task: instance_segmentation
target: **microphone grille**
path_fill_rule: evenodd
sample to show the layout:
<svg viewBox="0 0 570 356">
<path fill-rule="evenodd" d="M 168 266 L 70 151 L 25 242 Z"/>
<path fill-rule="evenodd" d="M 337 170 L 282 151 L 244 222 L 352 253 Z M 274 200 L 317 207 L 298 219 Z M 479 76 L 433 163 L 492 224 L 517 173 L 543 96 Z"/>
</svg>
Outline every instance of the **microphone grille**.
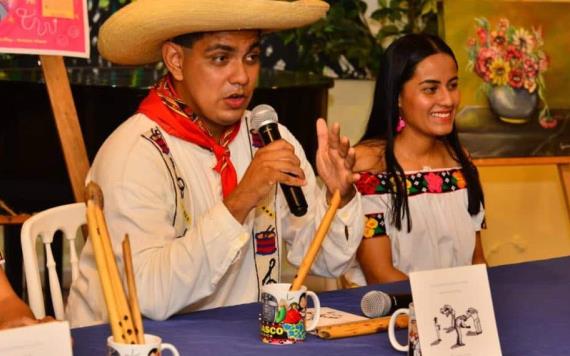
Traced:
<svg viewBox="0 0 570 356">
<path fill-rule="evenodd" d="M 364 315 L 370 318 L 374 318 L 382 316 L 387 315 L 391 307 L 391 302 L 390 298 L 386 293 L 379 291 L 370 291 L 364 295 L 361 301 L 361 309 Z"/>
<path fill-rule="evenodd" d="M 252 109 L 252 118 L 251 120 L 252 126 L 256 131 L 262 126 L 271 123 L 278 123 L 278 117 L 276 112 L 274 108 L 269 105 L 265 104 L 261 104 Z"/>
</svg>

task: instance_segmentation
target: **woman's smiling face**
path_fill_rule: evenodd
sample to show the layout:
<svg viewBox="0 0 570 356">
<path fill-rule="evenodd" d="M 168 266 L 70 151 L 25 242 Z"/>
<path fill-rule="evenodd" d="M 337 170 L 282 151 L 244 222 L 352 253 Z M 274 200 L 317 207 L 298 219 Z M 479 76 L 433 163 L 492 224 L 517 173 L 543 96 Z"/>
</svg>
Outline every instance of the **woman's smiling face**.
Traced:
<svg viewBox="0 0 570 356">
<path fill-rule="evenodd" d="M 460 100 L 460 94 L 458 86 L 457 65 L 450 55 L 442 53 L 438 53 L 427 57 L 419 62 L 411 79 L 404 84 L 399 96 L 399 105 L 401 114 L 406 123 L 406 130 L 414 130 L 424 135 L 433 136 L 444 136 L 451 132 L 456 113 Z"/>
</svg>

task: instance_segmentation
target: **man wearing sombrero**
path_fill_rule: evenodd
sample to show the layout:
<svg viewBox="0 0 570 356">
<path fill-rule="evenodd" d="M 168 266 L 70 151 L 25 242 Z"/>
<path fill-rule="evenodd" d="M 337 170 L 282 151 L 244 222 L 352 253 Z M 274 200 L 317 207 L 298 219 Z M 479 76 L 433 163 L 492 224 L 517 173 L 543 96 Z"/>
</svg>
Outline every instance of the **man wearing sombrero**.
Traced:
<svg viewBox="0 0 570 356">
<path fill-rule="evenodd" d="M 162 60 L 170 73 L 157 83 L 140 105 L 137 113 L 121 125 L 107 140 L 98 152 L 88 177 L 100 185 L 105 196 L 105 214 L 115 249 L 126 233 L 130 235 L 138 293 L 143 314 L 152 319 L 164 319 L 175 313 L 257 301 L 261 284 L 280 281 L 280 266 L 284 253 L 282 239 L 288 246 L 288 260 L 299 265 L 327 208 L 327 200 L 337 188 L 343 201 L 311 272 L 332 278 L 344 272 L 353 258 L 362 234 L 360 198 L 353 187 L 354 152 L 346 138 L 340 138 L 338 124 L 329 131 L 323 119 L 317 123 L 318 141 L 317 170 L 324 183 L 322 190 L 316 185 L 314 173 L 299 143 L 285 127 L 280 127 L 282 139 L 260 147 L 251 126 L 251 114 L 247 109 L 259 74 L 260 35 L 263 31 L 288 29 L 310 24 L 325 15 L 329 5 L 319 0 L 283 1 L 269 0 L 137 0 L 118 11 L 101 27 L 98 44 L 101 55 L 115 63 L 137 66 Z M 88 240 L 80 259 L 80 276 L 73 284 L 68 303 L 68 315 L 74 327 L 106 321 L 107 317 L 95 265 L 92 246 Z M 292 216 L 277 182 L 302 187 L 309 211 L 302 217 Z"/>
</svg>

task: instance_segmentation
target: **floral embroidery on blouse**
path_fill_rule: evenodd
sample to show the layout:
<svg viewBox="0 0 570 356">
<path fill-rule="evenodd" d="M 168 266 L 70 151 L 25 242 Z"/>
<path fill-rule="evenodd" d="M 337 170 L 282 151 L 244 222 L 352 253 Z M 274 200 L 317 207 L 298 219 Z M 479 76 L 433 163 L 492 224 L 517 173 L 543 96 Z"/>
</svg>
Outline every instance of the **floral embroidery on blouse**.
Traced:
<svg viewBox="0 0 570 356">
<path fill-rule="evenodd" d="M 373 238 L 382 236 L 386 235 L 386 229 L 384 217 L 384 213 L 374 213 L 372 214 L 367 214 L 366 219 L 364 231 L 364 238 Z"/>
<path fill-rule="evenodd" d="M 460 168 L 453 168 L 443 170 L 411 172 L 405 174 L 407 191 L 409 197 L 425 193 L 444 193 L 466 188 L 467 184 Z M 378 195 L 391 193 L 395 184 L 394 178 L 387 173 L 374 174 L 365 171 L 355 185 L 358 191 L 363 195 Z M 377 213 L 365 214 L 364 239 L 381 237 L 386 235 L 386 226 L 384 213 L 376 212 Z"/>
<path fill-rule="evenodd" d="M 424 193 L 444 193 L 466 188 L 467 185 L 462 172 L 460 168 L 449 169 L 436 171 L 422 171 L 405 174 L 408 196 L 412 196 Z M 387 173 L 376 174 L 364 172 L 356 183 L 356 187 L 362 195 L 384 194 L 390 193 L 395 184 L 394 179 Z"/>
</svg>

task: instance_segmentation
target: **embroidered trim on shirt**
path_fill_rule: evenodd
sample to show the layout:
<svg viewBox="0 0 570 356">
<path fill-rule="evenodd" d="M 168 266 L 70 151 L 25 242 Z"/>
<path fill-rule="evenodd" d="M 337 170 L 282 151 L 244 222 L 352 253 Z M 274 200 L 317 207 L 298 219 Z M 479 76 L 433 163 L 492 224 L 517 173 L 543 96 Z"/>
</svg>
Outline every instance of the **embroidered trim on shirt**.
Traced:
<svg viewBox="0 0 570 356">
<path fill-rule="evenodd" d="M 381 237 L 386 235 L 386 228 L 385 221 L 383 213 L 374 213 L 370 214 L 366 214 L 366 219 L 364 231 L 364 239 L 372 238 Z"/>
<path fill-rule="evenodd" d="M 252 240 L 254 251 L 254 255 L 258 286 L 258 300 L 260 300 L 261 293 L 260 292 L 263 285 L 280 282 L 281 278 L 280 271 L 280 241 L 277 232 L 277 218 L 276 213 L 277 191 L 277 184 L 274 189 L 263 199 L 259 202 L 255 209 L 255 215 L 252 234 Z M 249 128 L 249 121 L 246 121 L 249 135 L 250 149 L 251 158 L 253 159 L 255 152 L 264 145 L 261 138 L 255 130 Z M 249 120 L 248 116 L 245 120 Z"/>
<path fill-rule="evenodd" d="M 174 212 L 172 224 L 175 228 L 179 237 L 183 236 L 191 222 L 191 218 L 186 209 L 184 203 L 184 197 L 186 185 L 183 179 L 179 175 L 173 158 L 169 148 L 158 126 L 156 126 L 141 136 L 154 145 L 158 149 L 169 172 L 175 192 L 175 212 Z M 181 211 L 183 219 L 177 219 L 178 215 Z"/>
<path fill-rule="evenodd" d="M 412 196 L 425 193 L 445 193 L 463 189 L 467 187 L 461 168 L 455 168 L 446 170 L 424 171 L 405 174 L 408 196 Z M 387 173 L 376 174 L 364 172 L 356 183 L 356 187 L 362 195 L 385 194 L 391 193 L 395 184 L 393 178 Z"/>
</svg>

